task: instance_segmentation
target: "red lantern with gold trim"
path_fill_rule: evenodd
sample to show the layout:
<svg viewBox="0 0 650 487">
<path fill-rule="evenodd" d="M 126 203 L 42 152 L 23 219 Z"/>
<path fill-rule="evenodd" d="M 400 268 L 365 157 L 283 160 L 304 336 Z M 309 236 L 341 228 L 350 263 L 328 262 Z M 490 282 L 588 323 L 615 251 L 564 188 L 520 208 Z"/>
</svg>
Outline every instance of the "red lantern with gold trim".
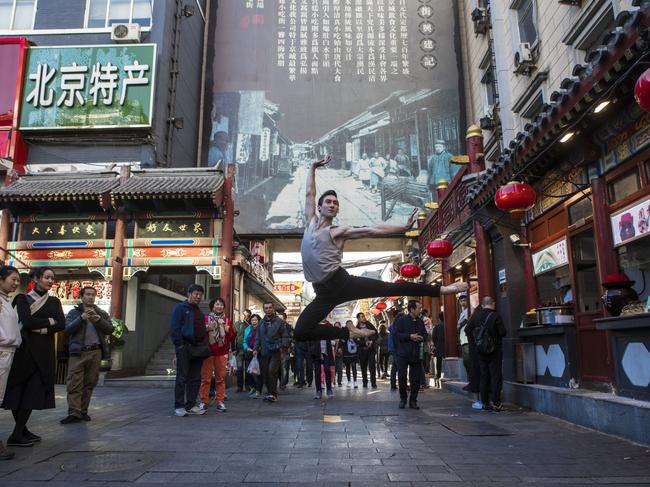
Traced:
<svg viewBox="0 0 650 487">
<path fill-rule="evenodd" d="M 641 74 L 641 76 L 637 80 L 634 91 L 634 98 L 641 108 L 647 112 L 650 112 L 650 68 Z"/>
<path fill-rule="evenodd" d="M 427 244 L 426 249 L 426 254 L 435 259 L 443 259 L 449 257 L 453 251 L 453 247 L 451 243 L 447 240 L 441 238 L 437 238 Z"/>
<path fill-rule="evenodd" d="M 387 308 L 387 304 L 384 302 L 380 302 L 375 305 L 375 308 L 381 311 L 385 310 Z"/>
<path fill-rule="evenodd" d="M 495 197 L 495 205 L 501 210 L 509 213 L 513 219 L 522 218 L 525 212 L 534 207 L 536 200 L 536 194 L 533 188 L 529 185 L 520 181 L 511 181 L 496 192 Z"/>
<path fill-rule="evenodd" d="M 421 269 L 417 265 L 413 264 L 403 264 L 400 269 L 400 273 L 403 277 L 408 278 L 415 278 L 419 277 L 421 273 Z"/>
</svg>

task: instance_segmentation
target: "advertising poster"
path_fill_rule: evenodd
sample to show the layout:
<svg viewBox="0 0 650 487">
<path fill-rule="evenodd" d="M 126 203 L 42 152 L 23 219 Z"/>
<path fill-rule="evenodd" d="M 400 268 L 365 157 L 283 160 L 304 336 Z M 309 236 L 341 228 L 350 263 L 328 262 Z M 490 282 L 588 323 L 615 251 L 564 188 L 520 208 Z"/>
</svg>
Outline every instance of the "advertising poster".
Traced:
<svg viewBox="0 0 650 487">
<path fill-rule="evenodd" d="M 212 64 L 207 85 L 213 105 L 205 135 L 204 166 L 233 165 L 236 171 L 235 198 L 242 215 L 235 221 L 239 234 L 261 233 L 294 234 L 303 232 L 304 195 L 307 172 L 311 161 L 331 154 L 332 163 L 318 172 L 317 191 L 337 190 L 342 210 L 337 223 L 343 225 L 367 225 L 404 222 L 412 208 L 435 198 L 435 184 L 442 179 L 451 180 L 460 167 L 450 163 L 450 156 L 463 152 L 462 143 L 455 9 L 453 0 L 241 0 L 219 2 L 212 39 Z"/>
<path fill-rule="evenodd" d="M 641 237 L 645 237 L 650 231 L 650 197 L 638 203 L 633 206 L 619 212 L 611 217 L 611 221 L 614 243 L 615 246 L 621 245 Z"/>
</svg>

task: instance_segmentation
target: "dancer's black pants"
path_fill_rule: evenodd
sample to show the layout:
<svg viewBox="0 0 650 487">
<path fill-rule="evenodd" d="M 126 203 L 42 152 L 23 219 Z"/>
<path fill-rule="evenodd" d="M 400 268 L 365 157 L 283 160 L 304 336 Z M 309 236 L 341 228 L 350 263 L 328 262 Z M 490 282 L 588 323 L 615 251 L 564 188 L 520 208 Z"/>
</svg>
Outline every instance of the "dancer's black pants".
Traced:
<svg viewBox="0 0 650 487">
<path fill-rule="evenodd" d="M 368 383 L 368 372 L 370 372 L 370 382 L 373 387 L 377 386 L 376 385 L 376 368 L 375 351 L 369 348 L 363 348 L 359 349 L 359 360 L 361 368 L 361 372 L 363 384 L 364 387 L 367 387 Z"/>
<path fill-rule="evenodd" d="M 403 400 L 407 400 L 407 370 L 408 372 L 408 382 L 410 386 L 410 393 L 409 402 L 417 402 L 417 398 L 421 383 L 420 381 L 421 377 L 422 365 L 420 360 L 412 361 L 404 357 L 398 357 L 398 379 L 400 398 Z"/>
<path fill-rule="evenodd" d="M 320 322 L 338 305 L 348 301 L 375 297 L 398 296 L 424 296 L 439 297 L 439 286 L 419 283 L 393 283 L 349 275 L 343 268 L 339 268 L 330 278 L 323 282 L 312 284 L 316 293 L 316 298 L 307 306 L 299 317 L 294 332 L 294 339 L 300 341 L 328 339 L 349 339 L 349 332 L 347 328 L 341 328 L 321 326 Z"/>
</svg>

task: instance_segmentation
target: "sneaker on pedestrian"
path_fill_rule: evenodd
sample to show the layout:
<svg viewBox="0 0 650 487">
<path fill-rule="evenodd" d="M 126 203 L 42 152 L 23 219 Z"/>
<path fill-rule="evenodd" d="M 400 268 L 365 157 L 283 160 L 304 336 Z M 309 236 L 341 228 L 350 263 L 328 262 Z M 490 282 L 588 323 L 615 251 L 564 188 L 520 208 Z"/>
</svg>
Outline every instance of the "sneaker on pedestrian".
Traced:
<svg viewBox="0 0 650 487">
<path fill-rule="evenodd" d="M 37 443 L 42 441 L 42 437 L 33 433 L 27 429 L 27 427 L 26 426 L 23 430 L 23 437 L 32 442 Z"/>
<path fill-rule="evenodd" d="M 501 412 L 502 410 L 502 405 L 500 404 L 492 404 L 492 410 L 495 412 Z"/>
<path fill-rule="evenodd" d="M 471 407 L 474 409 L 479 409 L 479 410 L 483 408 L 483 405 L 481 401 L 477 401 L 473 403 L 472 403 Z"/>
<path fill-rule="evenodd" d="M 412 409 L 416 409 L 416 410 L 420 409 L 416 400 L 413 400 L 409 401 L 409 408 Z"/>
<path fill-rule="evenodd" d="M 327 390 L 327 394 L 328 398 L 332 398 L 334 395 L 332 390 L 330 389 L 331 390 Z"/>
<path fill-rule="evenodd" d="M 490 404 L 483 404 L 482 409 L 484 411 L 492 411 L 493 409 L 492 405 Z"/>
<path fill-rule="evenodd" d="M 404 409 L 406 405 L 406 399 L 401 399 L 399 404 L 399 408 L 402 409 Z"/>
<path fill-rule="evenodd" d="M 79 416 L 71 415 L 71 414 L 60 420 L 60 424 L 69 424 L 81 422 L 83 421 L 81 417 Z"/>
<path fill-rule="evenodd" d="M 207 411 L 208 407 L 208 405 L 202 402 L 197 406 L 202 410 Z"/>
<path fill-rule="evenodd" d="M 217 403 L 216 408 L 217 411 L 220 412 L 226 412 L 227 410 L 227 409 L 224 403 L 220 402 L 221 403 Z"/>
<path fill-rule="evenodd" d="M 371 385 L 372 389 L 377 389 L 377 385 L 376 383 Z"/>
<path fill-rule="evenodd" d="M 274 394 L 269 394 L 269 395 L 265 397 L 265 400 L 272 403 L 277 402 L 278 399 L 277 396 L 273 395 Z"/>
<path fill-rule="evenodd" d="M 254 398 L 258 399 L 258 398 L 262 397 L 262 393 L 258 391 L 256 391 L 255 394 Z"/>
<path fill-rule="evenodd" d="M 356 379 L 353 384 L 353 388 L 356 389 L 358 388 L 358 385 Z"/>
<path fill-rule="evenodd" d="M 322 391 L 316 391 L 316 393 L 314 395 L 314 399 L 316 399 L 320 400 L 322 397 Z"/>
<path fill-rule="evenodd" d="M 202 409 L 198 406 L 194 406 L 186 412 L 188 413 L 186 414 L 193 415 L 202 415 L 206 413 L 206 409 Z"/>
<path fill-rule="evenodd" d="M 30 447 L 34 446 L 34 442 L 23 437 L 16 437 L 12 435 L 7 439 L 7 446 L 12 447 Z"/>
<path fill-rule="evenodd" d="M 188 413 L 186 409 L 184 408 L 176 408 L 174 412 L 175 415 L 179 417 L 182 417 L 187 416 Z"/>
</svg>

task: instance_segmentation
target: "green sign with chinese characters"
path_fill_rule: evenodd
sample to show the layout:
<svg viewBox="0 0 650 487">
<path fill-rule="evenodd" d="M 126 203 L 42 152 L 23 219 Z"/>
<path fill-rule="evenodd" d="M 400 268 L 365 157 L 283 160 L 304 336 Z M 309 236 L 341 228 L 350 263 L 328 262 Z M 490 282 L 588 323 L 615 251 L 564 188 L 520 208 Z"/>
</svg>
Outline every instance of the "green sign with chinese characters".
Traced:
<svg viewBox="0 0 650 487">
<path fill-rule="evenodd" d="M 156 46 L 152 44 L 122 45 L 105 45 L 53 47 L 30 47 L 27 54 L 25 81 L 21 103 L 20 130 L 32 130 L 137 127 L 151 127 L 155 72 Z"/>
<path fill-rule="evenodd" d="M 137 238 L 182 238 L 191 237 L 193 238 L 210 236 L 210 221 L 206 219 L 200 219 L 196 220 L 137 220 Z"/>
</svg>

